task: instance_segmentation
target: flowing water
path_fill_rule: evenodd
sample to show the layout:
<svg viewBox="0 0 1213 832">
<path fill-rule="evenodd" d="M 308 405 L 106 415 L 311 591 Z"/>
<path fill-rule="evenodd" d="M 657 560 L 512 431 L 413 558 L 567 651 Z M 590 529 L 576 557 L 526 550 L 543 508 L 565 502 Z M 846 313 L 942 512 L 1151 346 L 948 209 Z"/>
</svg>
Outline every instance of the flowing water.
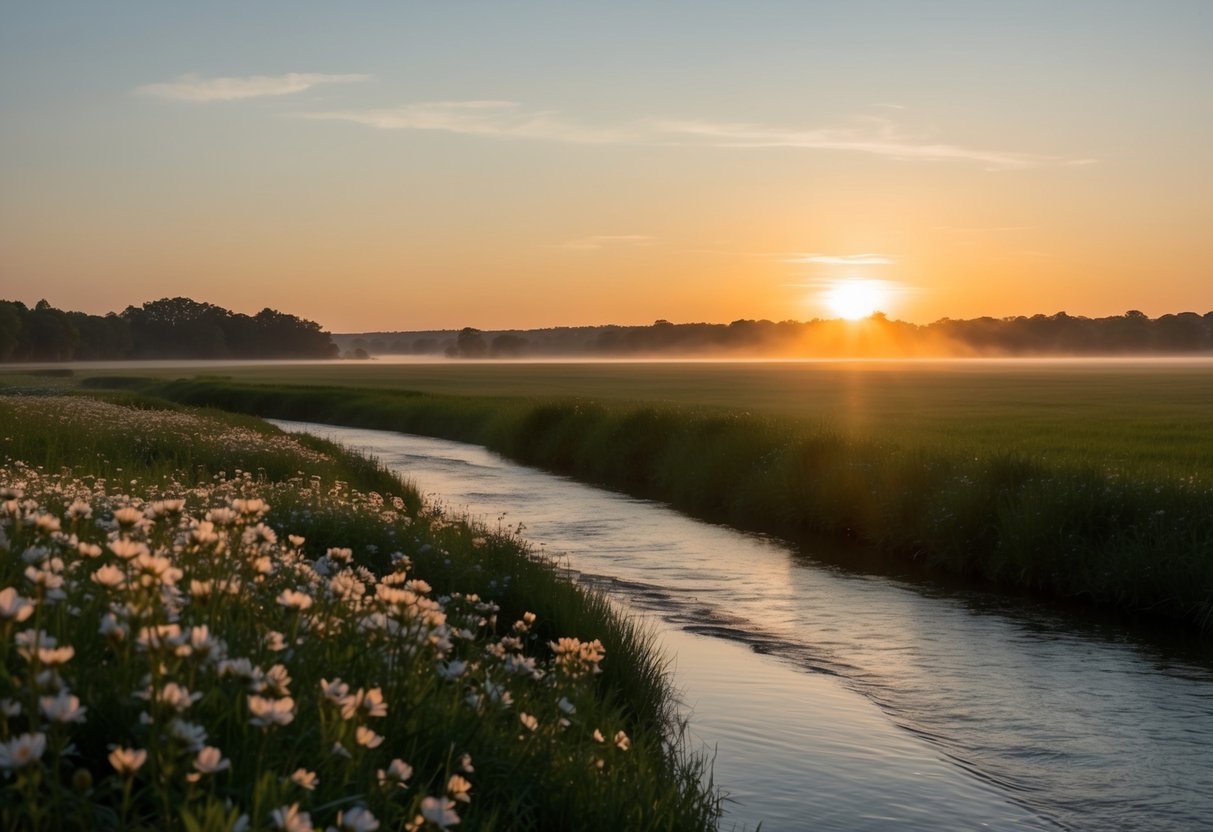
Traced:
<svg viewBox="0 0 1213 832">
<path fill-rule="evenodd" d="M 731 797 L 723 828 L 871 830 L 1071 829 L 1078 830 L 1192 830 L 1213 828 L 1213 662 L 1206 644 L 1167 644 L 1023 600 L 844 571 L 802 549 L 689 518 L 660 505 L 589 487 L 512 463 L 478 446 L 387 432 L 280 422 L 288 430 L 306 430 L 375 456 L 416 484 L 426 496 L 489 524 L 519 528 L 524 538 L 656 626 L 690 718 L 692 736 L 715 752 L 714 779 Z"/>
</svg>

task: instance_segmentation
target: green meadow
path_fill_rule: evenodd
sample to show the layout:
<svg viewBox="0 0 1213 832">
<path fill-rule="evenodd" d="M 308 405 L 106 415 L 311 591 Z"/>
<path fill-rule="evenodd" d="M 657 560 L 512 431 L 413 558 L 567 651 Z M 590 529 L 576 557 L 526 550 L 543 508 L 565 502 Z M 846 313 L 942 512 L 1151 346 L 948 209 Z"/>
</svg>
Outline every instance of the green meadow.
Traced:
<svg viewBox="0 0 1213 832">
<path fill-rule="evenodd" d="M 1202 362 L 1062 361 L 948 362 L 508 364 L 360 364 L 217 367 L 209 379 L 149 382 L 111 377 L 84 382 L 93 386 L 130 385 L 179 401 L 262 415 L 413 432 L 481 443 L 519 461 L 674 505 L 700 517 L 793 538 L 829 534 L 892 566 L 963 574 L 1010 587 L 1208 627 L 1213 604 L 1213 366 Z M 162 370 L 164 380 L 189 374 Z"/>
<path fill-rule="evenodd" d="M 849 436 L 900 443 L 941 444 L 960 449 L 1009 451 L 1107 466 L 1126 465 L 1184 475 L 1213 470 L 1213 363 L 1174 361 L 1024 361 L 788 362 L 519 363 L 451 361 L 419 364 L 340 363 L 219 366 L 204 371 L 177 368 L 104 371 L 104 375 L 179 378 L 205 373 L 243 383 L 329 386 L 528 401 L 574 399 L 606 405 L 637 403 L 785 418 Z"/>
<path fill-rule="evenodd" d="M 68 396 L 20 385 L 0 392 L 0 827 L 7 829 L 312 829 L 538 829 L 713 829 L 720 810 L 704 761 L 686 750 L 664 667 L 645 630 L 623 619 L 601 596 L 577 586 L 507 533 L 491 532 L 423 505 L 410 487 L 372 462 L 323 441 L 288 435 L 254 417 L 197 410 L 131 393 Z"/>
</svg>

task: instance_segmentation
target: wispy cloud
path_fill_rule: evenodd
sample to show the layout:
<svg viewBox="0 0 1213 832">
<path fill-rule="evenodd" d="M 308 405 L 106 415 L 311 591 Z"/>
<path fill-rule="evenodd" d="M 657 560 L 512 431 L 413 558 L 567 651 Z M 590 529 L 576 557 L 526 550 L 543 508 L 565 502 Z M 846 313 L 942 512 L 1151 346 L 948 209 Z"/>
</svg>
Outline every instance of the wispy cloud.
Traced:
<svg viewBox="0 0 1213 832">
<path fill-rule="evenodd" d="M 635 141 L 640 137 L 627 131 L 615 128 L 601 128 L 579 124 L 563 119 L 556 112 L 527 110 L 517 102 L 496 100 L 424 102 L 391 108 L 292 113 L 293 118 L 346 121 L 385 130 L 423 130 L 475 135 L 579 143 L 615 143 Z"/>
<path fill-rule="evenodd" d="M 748 123 L 736 123 L 695 120 L 660 121 L 654 124 L 656 130 L 667 135 L 699 140 L 712 146 L 726 148 L 783 148 L 856 152 L 896 159 L 938 162 L 945 161 L 960 161 L 978 163 L 994 169 L 1024 168 L 1048 165 L 1089 163 L 1094 160 L 1078 160 L 1006 151 L 980 149 L 933 141 L 905 134 L 885 119 L 864 119 L 865 123 L 855 127 L 798 129 Z"/>
<path fill-rule="evenodd" d="M 809 264 L 855 266 L 880 266 L 893 264 L 895 260 L 891 257 L 883 254 L 868 253 L 837 255 L 830 255 L 810 253 L 806 254 L 797 254 L 783 257 L 784 262 Z"/>
<path fill-rule="evenodd" d="M 558 245 L 559 247 L 572 250 L 596 250 L 611 247 L 630 247 L 650 245 L 655 241 L 653 236 L 628 234 L 630 235 L 595 235 L 568 241 Z"/>
<path fill-rule="evenodd" d="M 1027 168 L 1036 166 L 1089 164 L 1093 161 L 962 146 L 908 133 L 887 118 L 864 117 L 850 126 L 810 127 L 785 127 L 744 122 L 674 119 L 647 119 L 612 125 L 593 125 L 569 118 L 554 110 L 535 110 L 513 101 L 487 100 L 415 102 L 395 108 L 349 109 L 288 114 L 295 118 L 345 121 L 385 130 L 428 130 L 480 136 L 579 143 L 684 146 L 748 149 L 781 148 L 862 153 L 900 160 L 979 163 L 991 169 Z"/>
<path fill-rule="evenodd" d="M 262 75 L 241 77 L 224 77 L 204 78 L 195 74 L 182 75 L 173 81 L 146 84 L 136 88 L 135 92 L 140 95 L 176 100 L 200 102 L 236 100 L 269 96 L 281 96 L 305 91 L 317 85 L 361 82 L 371 80 L 373 76 L 365 74 L 340 74 L 289 73 L 275 76 Z"/>
</svg>

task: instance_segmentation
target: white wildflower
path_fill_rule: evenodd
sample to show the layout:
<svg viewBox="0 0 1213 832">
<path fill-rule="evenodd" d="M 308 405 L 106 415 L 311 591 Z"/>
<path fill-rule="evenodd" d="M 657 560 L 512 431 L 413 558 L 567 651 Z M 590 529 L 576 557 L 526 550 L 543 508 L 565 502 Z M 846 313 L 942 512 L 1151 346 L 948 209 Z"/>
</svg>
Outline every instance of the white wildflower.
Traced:
<svg viewBox="0 0 1213 832">
<path fill-rule="evenodd" d="M 300 811 L 298 802 L 288 806 L 283 806 L 272 811 L 271 817 L 276 827 L 285 832 L 314 832 L 309 813 Z"/>
<path fill-rule="evenodd" d="M 198 692 L 191 693 L 188 689 L 174 682 L 168 682 L 155 693 L 155 700 L 159 703 L 167 705 L 179 713 L 188 709 L 190 705 L 202 698 L 202 694 Z M 146 691 L 138 695 L 142 698 L 151 699 L 151 691 Z"/>
<path fill-rule="evenodd" d="M 450 775 L 446 786 L 446 790 L 449 796 L 453 799 L 461 802 L 470 803 L 471 799 L 469 792 L 472 786 L 470 782 L 459 774 Z"/>
<path fill-rule="evenodd" d="M 358 744 L 372 749 L 376 748 L 383 743 L 385 737 L 364 726 L 358 726 L 356 730 L 356 740 Z"/>
<path fill-rule="evenodd" d="M 338 677 L 331 682 L 322 678 L 320 682 L 322 693 L 327 699 L 335 704 L 339 704 L 349 695 L 349 686 Z"/>
<path fill-rule="evenodd" d="M 202 748 L 207 738 L 207 732 L 203 726 L 183 720 L 175 717 L 169 724 L 169 733 L 184 744 L 189 749 L 196 752 Z"/>
<path fill-rule="evenodd" d="M 406 783 L 411 777 L 413 773 L 413 768 L 399 758 L 395 758 L 391 762 L 386 770 L 382 769 L 378 770 L 377 775 L 380 785 L 385 785 L 392 782 L 402 788 L 406 787 Z"/>
<path fill-rule="evenodd" d="M 262 697 L 258 695 L 248 695 L 247 700 L 249 710 L 252 715 L 249 723 L 261 727 L 269 727 L 275 725 L 288 725 L 294 718 L 294 700 L 290 697 L 275 700 Z"/>
<path fill-rule="evenodd" d="M 0 591 L 0 619 L 17 623 L 27 620 L 34 613 L 34 602 L 19 595 L 16 589 L 8 587 Z"/>
<path fill-rule="evenodd" d="M 235 512 L 228 508 L 215 508 L 208 511 L 205 516 L 205 520 L 217 526 L 223 526 L 230 525 L 239 519 L 239 515 Z"/>
<path fill-rule="evenodd" d="M 216 661 L 221 659 L 226 649 L 224 643 L 210 633 L 208 625 L 203 624 L 191 627 L 188 633 L 188 643 L 195 654 L 201 659 Z"/>
<path fill-rule="evenodd" d="M 132 527 L 144 521 L 144 514 L 138 509 L 131 506 L 126 506 L 113 512 L 113 519 L 119 526 L 126 527 Z"/>
<path fill-rule="evenodd" d="M 108 760 L 117 773 L 124 776 L 132 775 L 147 761 L 147 751 L 140 749 L 129 749 L 115 746 L 108 756 Z"/>
<path fill-rule="evenodd" d="M 125 575 L 123 571 L 117 567 L 111 564 L 106 564 L 95 571 L 92 576 L 92 580 L 102 586 L 110 588 L 119 588 L 125 583 Z"/>
<path fill-rule="evenodd" d="M 213 774 L 230 768 L 230 760 L 223 757 L 220 749 L 213 746 L 204 746 L 198 753 L 193 763 L 194 769 L 203 774 Z"/>
<path fill-rule="evenodd" d="M 146 544 L 138 541 L 134 541 L 126 539 L 121 539 L 110 542 L 108 545 L 109 550 L 123 560 L 131 560 L 140 556 L 150 555 L 150 550 Z"/>
<path fill-rule="evenodd" d="M 387 717 L 387 706 L 384 700 L 381 688 L 376 687 L 366 691 L 362 704 L 363 710 L 371 717 Z"/>
<path fill-rule="evenodd" d="M 310 791 L 314 791 L 319 782 L 318 776 L 315 772 L 309 771 L 303 768 L 299 768 L 290 775 L 290 780 L 297 785 L 306 790 Z"/>
<path fill-rule="evenodd" d="M 42 733 L 25 733 L 5 742 L 0 742 L 0 769 L 7 771 L 14 771 L 39 760 L 45 752 L 46 746 L 46 736 Z"/>
<path fill-rule="evenodd" d="M 276 599 L 278 603 L 284 607 L 305 610 L 312 606 L 313 600 L 311 596 L 305 593 L 287 589 L 282 592 Z"/>
<path fill-rule="evenodd" d="M 420 803 L 420 811 L 424 820 L 434 824 L 443 830 L 460 823 L 460 819 L 455 810 L 455 802 L 446 797 L 437 798 L 433 797 L 427 797 Z"/>
<path fill-rule="evenodd" d="M 202 546 L 213 544 L 219 541 L 219 536 L 215 529 L 215 523 L 208 521 L 198 521 L 190 533 L 190 540 L 196 545 Z"/>
<path fill-rule="evenodd" d="M 286 696 L 289 692 L 289 686 L 292 680 L 286 667 L 281 664 L 275 664 L 269 670 L 265 672 L 265 680 L 266 686 L 279 696 Z"/>
<path fill-rule="evenodd" d="M 55 697 L 39 697 L 39 709 L 49 721 L 60 723 L 85 723 L 85 712 L 87 708 L 80 706 L 79 699 L 63 688 Z"/>
<path fill-rule="evenodd" d="M 96 558 L 100 556 L 103 551 L 101 547 L 95 544 L 87 542 L 79 542 L 77 545 L 77 551 L 83 556 L 89 558 Z"/>
</svg>

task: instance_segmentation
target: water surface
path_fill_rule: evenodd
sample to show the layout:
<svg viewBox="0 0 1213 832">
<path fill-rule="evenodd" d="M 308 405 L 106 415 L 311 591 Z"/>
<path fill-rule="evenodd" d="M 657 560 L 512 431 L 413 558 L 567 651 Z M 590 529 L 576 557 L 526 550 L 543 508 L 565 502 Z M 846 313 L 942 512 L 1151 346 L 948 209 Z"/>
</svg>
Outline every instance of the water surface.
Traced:
<svg viewBox="0 0 1213 832">
<path fill-rule="evenodd" d="M 1092 830 L 1192 830 L 1206 827 L 1213 814 L 1213 668 L 1199 646 L 1187 650 L 1163 646 L 1026 601 L 847 572 L 779 542 L 692 520 L 668 508 L 515 465 L 478 446 L 387 432 L 279 422 L 290 430 L 307 430 L 378 457 L 433 499 L 490 524 L 505 524 L 658 627 L 698 740 L 715 750 L 715 781 L 733 797 L 724 827 L 763 824 L 764 829 L 880 830 L 1057 829 Z"/>
</svg>

